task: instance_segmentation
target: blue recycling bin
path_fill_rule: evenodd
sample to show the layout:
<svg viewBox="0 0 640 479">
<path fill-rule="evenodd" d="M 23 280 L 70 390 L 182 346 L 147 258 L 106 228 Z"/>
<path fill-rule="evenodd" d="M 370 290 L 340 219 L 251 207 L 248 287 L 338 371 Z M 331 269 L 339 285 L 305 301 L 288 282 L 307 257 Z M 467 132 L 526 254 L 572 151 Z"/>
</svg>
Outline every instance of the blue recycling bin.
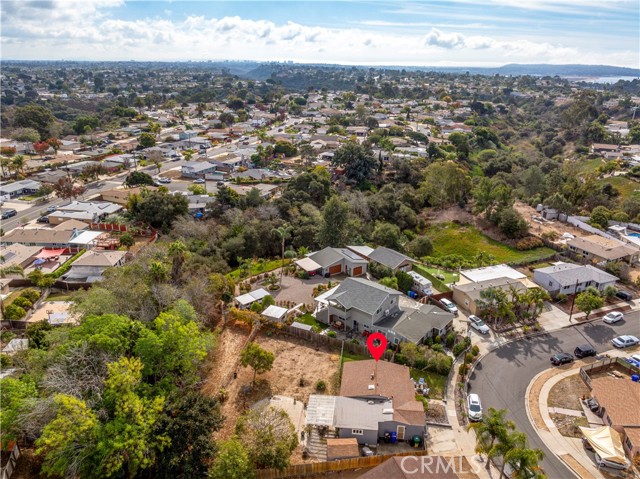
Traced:
<svg viewBox="0 0 640 479">
<path fill-rule="evenodd" d="M 391 443 L 393 444 L 397 443 L 397 432 L 393 431 L 390 433 L 391 439 Z"/>
</svg>

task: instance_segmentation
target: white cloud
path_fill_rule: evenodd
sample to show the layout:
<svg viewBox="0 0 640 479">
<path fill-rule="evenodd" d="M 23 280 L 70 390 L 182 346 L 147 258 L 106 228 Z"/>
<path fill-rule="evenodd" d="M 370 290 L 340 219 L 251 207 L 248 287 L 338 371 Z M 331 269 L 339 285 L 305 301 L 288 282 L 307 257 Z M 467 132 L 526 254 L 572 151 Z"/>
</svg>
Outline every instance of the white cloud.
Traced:
<svg viewBox="0 0 640 479">
<path fill-rule="evenodd" d="M 637 62 L 637 52 L 621 50 L 614 54 L 600 54 L 578 44 L 565 45 L 551 38 L 544 42 L 460 33 L 463 25 L 457 29 L 431 28 L 425 33 L 419 29 L 388 31 L 382 28 L 376 31 L 354 27 L 331 28 L 305 25 L 290 21 L 276 22 L 231 16 L 215 18 L 195 14 L 179 20 L 164 15 L 135 20 L 111 18 L 110 7 L 121 4 L 121 0 L 74 1 L 55 0 L 37 8 L 33 4 L 2 1 L 1 5 L 3 58 L 26 59 L 167 60 L 239 59 L 359 64 L 418 65 L 497 65 L 514 62 L 525 63 L 574 63 L 579 62 L 635 66 Z"/>
</svg>

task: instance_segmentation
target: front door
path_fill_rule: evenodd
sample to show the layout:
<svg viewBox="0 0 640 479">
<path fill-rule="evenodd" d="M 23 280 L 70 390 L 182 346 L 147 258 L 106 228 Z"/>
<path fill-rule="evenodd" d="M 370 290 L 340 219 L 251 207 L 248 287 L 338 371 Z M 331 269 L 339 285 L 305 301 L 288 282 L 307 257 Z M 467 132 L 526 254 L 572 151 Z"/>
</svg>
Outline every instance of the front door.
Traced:
<svg viewBox="0 0 640 479">
<path fill-rule="evenodd" d="M 405 426 L 397 426 L 397 439 L 400 440 L 405 440 Z"/>
<path fill-rule="evenodd" d="M 355 332 L 358 332 L 359 330 L 359 323 L 357 321 L 353 321 L 353 328 Z"/>
</svg>

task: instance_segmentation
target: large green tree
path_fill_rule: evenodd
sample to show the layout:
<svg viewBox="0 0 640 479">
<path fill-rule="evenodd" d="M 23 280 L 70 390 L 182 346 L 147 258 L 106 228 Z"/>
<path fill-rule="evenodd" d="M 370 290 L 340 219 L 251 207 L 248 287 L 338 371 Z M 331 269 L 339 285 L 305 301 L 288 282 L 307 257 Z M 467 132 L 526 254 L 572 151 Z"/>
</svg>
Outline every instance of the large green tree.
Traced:
<svg viewBox="0 0 640 479">
<path fill-rule="evenodd" d="M 247 451 L 240 440 L 236 436 L 222 443 L 217 456 L 211 467 L 209 474 L 209 479 L 253 479 L 255 476 L 255 468 L 249 457 Z"/>
<path fill-rule="evenodd" d="M 467 172 L 452 161 L 431 163 L 424 171 L 424 179 L 420 186 L 420 192 L 424 197 L 430 206 L 443 207 L 466 200 L 471 189 L 471 179 Z"/>
<path fill-rule="evenodd" d="M 344 144 L 335 151 L 332 163 L 334 166 L 338 166 L 344 168 L 346 177 L 349 182 L 360 185 L 371 179 L 378 165 L 378 161 L 374 156 L 370 148 L 366 146 L 353 141 Z"/>
<path fill-rule="evenodd" d="M 43 106 L 35 104 L 29 104 L 22 107 L 17 107 L 14 112 L 14 125 L 17 127 L 32 128 L 39 132 L 40 138 L 48 138 L 50 136 L 50 128 L 55 120 L 53 113 L 47 108 Z"/>
<path fill-rule="evenodd" d="M 349 205 L 338 196 L 333 196 L 325 205 L 322 211 L 322 223 L 318 235 L 318 242 L 322 247 L 326 246 L 341 247 L 345 246 L 353 235 L 350 229 L 351 219 L 351 211 Z"/>
<path fill-rule="evenodd" d="M 256 375 L 261 374 L 268 371 L 272 368 L 275 357 L 273 353 L 264 349 L 254 342 L 250 342 L 241 352 L 240 359 L 240 364 L 244 367 L 250 366 L 254 370 L 253 382 L 255 385 Z"/>
</svg>

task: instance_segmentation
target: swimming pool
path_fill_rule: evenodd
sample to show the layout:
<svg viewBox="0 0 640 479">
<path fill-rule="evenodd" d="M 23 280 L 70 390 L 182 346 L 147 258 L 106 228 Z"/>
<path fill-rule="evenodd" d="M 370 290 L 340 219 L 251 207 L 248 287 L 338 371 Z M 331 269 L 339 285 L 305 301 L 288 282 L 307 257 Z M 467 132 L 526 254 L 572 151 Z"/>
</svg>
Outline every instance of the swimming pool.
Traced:
<svg viewBox="0 0 640 479">
<path fill-rule="evenodd" d="M 628 236 L 640 238 L 640 233 L 630 233 Z"/>
</svg>

